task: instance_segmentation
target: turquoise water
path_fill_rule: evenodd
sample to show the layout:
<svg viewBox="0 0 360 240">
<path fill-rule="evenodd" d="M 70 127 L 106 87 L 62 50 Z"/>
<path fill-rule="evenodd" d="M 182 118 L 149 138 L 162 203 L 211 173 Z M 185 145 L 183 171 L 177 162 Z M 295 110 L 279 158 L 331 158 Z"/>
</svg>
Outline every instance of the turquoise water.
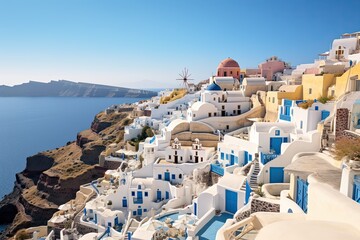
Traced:
<svg viewBox="0 0 360 240">
<path fill-rule="evenodd" d="M 172 219 L 172 223 L 173 222 L 176 220 L 178 220 L 179 213 L 178 212 L 176 213 L 170 214 L 163 216 L 157 219 L 160 221 L 165 222 L 166 219 L 168 218 Z"/>
<path fill-rule="evenodd" d="M 59 147 L 64 145 L 69 141 L 75 140 L 78 132 L 89 128 L 93 119 L 96 114 L 112 104 L 117 104 L 135 102 L 141 100 L 133 98 L 30 98 L 12 97 L 6 98 L 0 97 L 0 199 L 12 190 L 15 179 L 15 173 L 22 171 L 25 166 L 27 156 L 30 156 L 42 151 Z"/>
<path fill-rule="evenodd" d="M 197 235 L 199 236 L 199 240 L 215 240 L 217 231 L 223 226 L 227 219 L 232 218 L 233 218 L 233 214 L 223 213 L 222 214 L 218 216 L 214 216 L 198 233 Z"/>
</svg>

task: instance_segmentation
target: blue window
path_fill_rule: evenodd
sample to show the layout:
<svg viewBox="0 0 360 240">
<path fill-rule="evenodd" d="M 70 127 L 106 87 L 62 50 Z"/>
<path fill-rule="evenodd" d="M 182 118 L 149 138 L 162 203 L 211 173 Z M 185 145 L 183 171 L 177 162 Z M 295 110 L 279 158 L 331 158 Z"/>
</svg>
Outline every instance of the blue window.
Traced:
<svg viewBox="0 0 360 240">
<path fill-rule="evenodd" d="M 226 154 L 226 160 L 229 160 L 229 154 Z"/>
<path fill-rule="evenodd" d="M 132 196 L 135 196 L 135 191 L 132 191 Z"/>
<path fill-rule="evenodd" d="M 133 215 L 136 216 L 136 211 L 133 211 Z"/>
<path fill-rule="evenodd" d="M 278 136 L 280 135 L 280 130 L 275 130 L 275 135 Z"/>
<path fill-rule="evenodd" d="M 141 185 L 138 185 L 138 189 L 141 189 Z"/>
<path fill-rule="evenodd" d="M 220 157 L 223 161 L 224 159 L 224 153 L 222 151 L 220 155 L 222 156 Z"/>
<path fill-rule="evenodd" d="M 287 143 L 288 142 L 288 138 L 286 137 L 284 137 L 283 140 L 284 143 Z"/>
<path fill-rule="evenodd" d="M 158 179 L 161 180 L 162 179 L 162 175 L 160 174 L 158 174 Z"/>
<path fill-rule="evenodd" d="M 144 209 L 144 212 L 147 212 L 147 209 Z"/>
<path fill-rule="evenodd" d="M 234 150 L 231 150 L 232 155 L 234 152 Z"/>
<path fill-rule="evenodd" d="M 144 196 L 147 197 L 148 197 L 148 192 L 144 192 Z"/>
<path fill-rule="evenodd" d="M 172 178 L 174 181 L 175 178 L 175 174 L 172 174 Z"/>
<path fill-rule="evenodd" d="M 315 110 L 318 111 L 319 109 L 319 107 L 317 106 L 315 106 Z"/>
</svg>

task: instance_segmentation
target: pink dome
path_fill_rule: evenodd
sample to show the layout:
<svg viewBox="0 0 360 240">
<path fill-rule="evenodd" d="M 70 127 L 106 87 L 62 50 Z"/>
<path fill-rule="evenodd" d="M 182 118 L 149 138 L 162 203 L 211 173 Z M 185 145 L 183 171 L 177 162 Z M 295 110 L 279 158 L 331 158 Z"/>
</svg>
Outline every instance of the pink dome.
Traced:
<svg viewBox="0 0 360 240">
<path fill-rule="evenodd" d="M 231 58 L 228 58 L 226 59 L 221 62 L 220 63 L 218 66 L 218 68 L 230 67 L 235 68 L 240 68 L 239 64 L 236 61 Z"/>
</svg>

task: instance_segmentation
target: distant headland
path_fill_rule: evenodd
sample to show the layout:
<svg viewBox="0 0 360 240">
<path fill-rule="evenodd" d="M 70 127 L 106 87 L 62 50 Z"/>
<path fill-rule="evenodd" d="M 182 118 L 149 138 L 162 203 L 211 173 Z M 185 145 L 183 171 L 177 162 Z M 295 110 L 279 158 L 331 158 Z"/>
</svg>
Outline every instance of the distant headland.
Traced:
<svg viewBox="0 0 360 240">
<path fill-rule="evenodd" d="M 156 95 L 157 93 L 153 91 L 118 87 L 103 85 L 88 83 L 76 82 L 64 80 L 60 80 L 56 81 L 53 80 L 47 83 L 32 81 L 18 85 L 10 86 L 0 85 L 0 97 L 123 97 L 146 98 L 151 97 Z"/>
</svg>

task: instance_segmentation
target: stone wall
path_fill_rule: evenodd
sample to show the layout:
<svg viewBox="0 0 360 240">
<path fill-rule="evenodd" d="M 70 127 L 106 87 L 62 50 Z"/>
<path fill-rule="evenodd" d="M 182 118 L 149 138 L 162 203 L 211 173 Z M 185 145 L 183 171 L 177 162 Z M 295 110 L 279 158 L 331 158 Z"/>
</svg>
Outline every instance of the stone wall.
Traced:
<svg viewBox="0 0 360 240">
<path fill-rule="evenodd" d="M 349 114 L 349 110 L 346 108 L 338 108 L 336 114 L 336 130 L 335 132 L 336 140 L 344 136 L 344 131 L 347 130 L 348 130 Z"/>
<path fill-rule="evenodd" d="M 244 219 L 248 218 L 250 216 L 251 212 L 250 210 L 245 210 L 247 211 L 244 211 L 237 215 L 239 216 L 236 216 L 236 219 L 238 222 L 243 220 Z"/>
<path fill-rule="evenodd" d="M 280 212 L 280 204 L 278 204 L 271 202 L 267 201 L 263 198 L 253 198 L 251 202 L 251 213 L 260 212 Z"/>
<path fill-rule="evenodd" d="M 350 139 L 360 139 L 360 134 L 358 133 L 347 130 L 345 130 L 342 134 L 342 136 Z"/>
</svg>

